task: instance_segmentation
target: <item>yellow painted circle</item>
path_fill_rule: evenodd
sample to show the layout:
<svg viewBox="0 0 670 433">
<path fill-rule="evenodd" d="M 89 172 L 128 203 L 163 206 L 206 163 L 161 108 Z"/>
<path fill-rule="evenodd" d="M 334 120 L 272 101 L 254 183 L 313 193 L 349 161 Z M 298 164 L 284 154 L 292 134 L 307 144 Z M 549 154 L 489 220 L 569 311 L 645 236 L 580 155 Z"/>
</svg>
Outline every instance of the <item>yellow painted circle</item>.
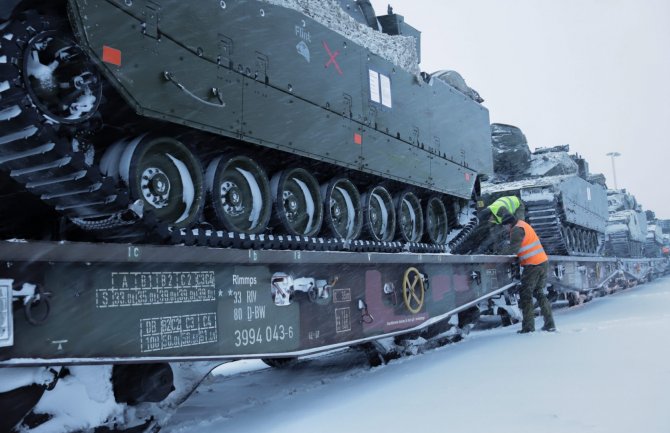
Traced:
<svg viewBox="0 0 670 433">
<path fill-rule="evenodd" d="M 416 268 L 410 267 L 404 273 L 402 286 L 404 303 L 406 307 L 411 313 L 415 314 L 419 312 L 423 306 L 425 292 L 423 276 Z"/>
</svg>

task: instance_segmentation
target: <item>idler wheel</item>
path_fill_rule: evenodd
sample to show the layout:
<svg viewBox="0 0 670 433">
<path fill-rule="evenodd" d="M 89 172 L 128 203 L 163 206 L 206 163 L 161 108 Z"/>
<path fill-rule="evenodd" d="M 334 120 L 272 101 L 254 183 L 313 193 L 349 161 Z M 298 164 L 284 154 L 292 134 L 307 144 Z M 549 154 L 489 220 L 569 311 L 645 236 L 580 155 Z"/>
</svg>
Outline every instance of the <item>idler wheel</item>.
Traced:
<svg viewBox="0 0 670 433">
<path fill-rule="evenodd" d="M 396 197 L 396 204 L 398 224 L 398 232 L 400 239 L 406 242 L 420 242 L 423 235 L 423 214 L 420 202 L 417 196 L 413 193 L 409 191 L 404 191 Z"/>
<path fill-rule="evenodd" d="M 332 237 L 344 239 L 356 239 L 361 233 L 363 222 L 361 198 L 356 186 L 348 179 L 340 177 L 332 179 L 328 184 L 322 187 L 322 191 L 324 198 L 325 219 L 326 225 Z"/>
<path fill-rule="evenodd" d="M 257 234 L 263 232 L 267 227 L 272 211 L 272 199 L 268 177 L 262 167 L 249 157 L 239 155 L 231 158 L 221 157 L 216 158 L 209 164 L 205 178 L 209 201 L 208 209 L 213 215 L 213 219 L 219 222 L 227 231 L 251 234 Z"/>
<path fill-rule="evenodd" d="M 275 209 L 276 217 L 285 231 L 290 235 L 305 236 L 316 236 L 320 230 L 323 220 L 323 212 L 322 201 L 318 182 L 310 173 L 301 168 L 290 168 L 276 173 L 271 179 L 271 188 Z"/>
<path fill-rule="evenodd" d="M 133 406 L 146 402 L 161 402 L 175 389 L 174 384 L 174 373 L 169 363 L 148 363 L 144 364 L 118 364 L 113 366 L 111 379 L 115 400 Z"/>
<path fill-rule="evenodd" d="M 101 101 L 102 85 L 100 75 L 81 48 L 72 40 L 56 31 L 47 31 L 38 34 L 30 40 L 26 46 L 23 62 L 23 74 L 26 87 L 32 101 L 47 117 L 60 123 L 73 124 L 85 121 L 95 114 Z"/>
<path fill-rule="evenodd" d="M 170 137 L 146 137 L 132 141 L 126 146 L 120 160 L 120 175 L 127 183 L 132 201 L 141 199 L 144 203 L 144 209 L 153 211 L 159 220 L 172 226 L 181 228 L 190 226 L 199 219 L 204 203 L 204 192 L 202 168 L 198 160 L 186 146 L 179 141 Z"/>
<path fill-rule="evenodd" d="M 395 232 L 396 222 L 395 210 L 393 204 L 392 198 L 387 189 L 382 186 L 378 185 L 371 188 L 362 196 L 363 208 L 363 224 L 366 231 L 372 240 L 380 242 L 389 242 L 393 240 Z"/>
<path fill-rule="evenodd" d="M 446 209 L 442 201 L 438 196 L 432 196 L 427 201 L 425 209 L 425 230 L 428 240 L 432 243 L 441 245 L 446 243 L 448 231 L 448 222 Z"/>
</svg>

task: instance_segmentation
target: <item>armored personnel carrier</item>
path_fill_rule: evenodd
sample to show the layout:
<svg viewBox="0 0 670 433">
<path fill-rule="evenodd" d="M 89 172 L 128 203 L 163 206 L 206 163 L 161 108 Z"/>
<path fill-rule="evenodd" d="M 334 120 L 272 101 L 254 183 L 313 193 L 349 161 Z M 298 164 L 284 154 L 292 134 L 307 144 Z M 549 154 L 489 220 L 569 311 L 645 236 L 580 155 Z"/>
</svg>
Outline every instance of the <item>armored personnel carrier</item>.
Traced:
<svg viewBox="0 0 670 433">
<path fill-rule="evenodd" d="M 670 234 L 670 219 L 659 219 L 658 218 L 657 223 L 661 228 L 663 233 L 666 234 Z"/>
<path fill-rule="evenodd" d="M 664 237 L 663 228 L 660 222 L 656 217 L 655 212 L 646 209 L 645 213 L 647 224 L 647 228 L 646 237 L 644 245 L 644 257 L 657 258 L 662 256 L 662 250 L 664 246 Z"/>
<path fill-rule="evenodd" d="M 599 183 L 599 179 L 589 173 L 587 161 L 575 154 L 569 155 L 569 145 L 538 149 L 531 154 L 524 134 L 517 127 L 501 124 L 491 124 L 495 175 L 482 185 L 482 205 L 488 205 L 501 196 L 515 195 L 525 203 L 525 218 L 536 230 L 546 251 L 554 255 L 598 255 L 603 244 L 607 220 L 607 200 L 605 188 Z"/>
<path fill-rule="evenodd" d="M 608 190 L 607 193 L 609 213 L 609 217 L 607 225 L 607 237 L 606 254 L 611 256 L 624 257 L 642 257 L 644 253 L 644 246 L 647 236 L 647 221 L 645 213 L 637 202 L 635 197 L 624 189 L 617 190 Z"/>
<path fill-rule="evenodd" d="M 479 192 L 480 176 L 492 172 L 488 113 L 478 94 L 446 72 L 433 76 L 419 71 L 420 33 L 395 13 L 377 17 L 369 1 L 264 0 L 194 3 L 178 1 L 76 0 L 44 2 L 5 0 L 0 11 L 0 161 L 3 189 L 14 198 L 3 204 L 3 215 L 15 216 L 3 228 L 5 237 L 63 236 L 76 240 L 154 241 L 262 248 L 334 248 L 358 239 L 371 250 L 386 251 L 392 241 L 413 244 L 424 242 L 442 251 L 473 219 L 473 195 Z M 39 231 L 26 222 L 28 213 L 44 220 Z M 20 202 L 22 213 L 12 212 Z"/>
<path fill-rule="evenodd" d="M 656 224 L 656 220 L 647 225 L 647 231 L 645 243 L 644 248 L 644 257 L 656 258 L 662 256 L 662 250 L 664 246 L 664 239 L 662 230 L 660 226 Z"/>
</svg>

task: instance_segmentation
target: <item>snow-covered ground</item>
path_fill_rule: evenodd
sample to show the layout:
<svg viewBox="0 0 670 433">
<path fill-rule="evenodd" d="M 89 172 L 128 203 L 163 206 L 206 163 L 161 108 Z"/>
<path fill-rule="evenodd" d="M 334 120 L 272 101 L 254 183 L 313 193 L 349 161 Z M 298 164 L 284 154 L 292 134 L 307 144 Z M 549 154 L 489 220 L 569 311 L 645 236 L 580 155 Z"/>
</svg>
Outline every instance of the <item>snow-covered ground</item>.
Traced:
<svg viewBox="0 0 670 433">
<path fill-rule="evenodd" d="M 259 361 L 240 361 L 220 367 L 178 411 L 164 430 L 169 433 L 260 432 L 286 433 L 307 432 L 331 433 L 352 432 L 475 432 L 666 433 L 670 432 L 670 343 L 670 278 L 665 278 L 569 309 L 555 310 L 558 333 L 516 334 L 517 326 L 474 332 L 464 341 L 369 369 L 362 354 L 349 351 L 302 361 L 295 367 L 281 370 L 267 368 Z"/>
</svg>

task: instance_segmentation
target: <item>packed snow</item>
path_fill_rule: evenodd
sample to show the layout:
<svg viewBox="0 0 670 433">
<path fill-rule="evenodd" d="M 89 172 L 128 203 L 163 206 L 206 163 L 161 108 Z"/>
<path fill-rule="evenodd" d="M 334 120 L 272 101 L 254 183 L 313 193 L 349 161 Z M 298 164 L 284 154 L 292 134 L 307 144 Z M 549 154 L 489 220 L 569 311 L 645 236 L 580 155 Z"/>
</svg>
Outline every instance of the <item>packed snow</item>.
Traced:
<svg viewBox="0 0 670 433">
<path fill-rule="evenodd" d="M 519 325 L 472 332 L 464 341 L 417 355 L 393 361 L 381 367 L 368 368 L 362 353 L 347 351 L 301 361 L 294 367 L 279 370 L 266 367 L 259 361 L 238 361 L 219 367 L 180 408 L 164 431 L 168 433 L 260 432 L 287 433 L 317 431 L 321 433 L 362 432 L 525 432 L 670 433 L 667 391 L 670 387 L 670 346 L 666 343 L 670 329 L 670 278 L 664 278 L 571 308 L 556 309 L 554 313 L 559 332 L 517 335 Z M 536 329 L 542 325 L 539 317 Z"/>
<path fill-rule="evenodd" d="M 536 188 L 552 186 L 572 177 L 572 175 L 559 175 L 555 176 L 548 176 L 539 178 L 525 179 L 510 182 L 498 183 L 484 182 L 482 185 L 482 194 L 488 194 L 496 193 L 501 191 L 516 190 L 534 187 Z"/>
<path fill-rule="evenodd" d="M 303 231 L 303 234 L 309 234 L 313 229 L 312 227 L 316 208 L 311 191 L 305 182 L 295 176 L 292 180 L 299 186 L 299 187 L 303 194 L 302 198 L 305 204 L 305 212 L 308 217 L 307 224 Z"/>
<path fill-rule="evenodd" d="M 250 229 L 255 229 L 258 225 L 261 211 L 263 208 L 263 196 L 258 183 L 252 173 L 237 166 L 236 170 L 241 173 L 247 182 L 252 198 L 252 208 L 249 215 Z"/>
<path fill-rule="evenodd" d="M 368 49 L 373 53 L 397 65 L 408 72 L 416 74 L 420 72 L 418 66 L 419 55 L 414 38 L 401 35 L 389 36 L 357 22 L 344 10 L 336 0 L 261 0 L 264 2 L 296 10 L 302 13 L 336 32 Z"/>
<path fill-rule="evenodd" d="M 176 222 L 179 223 L 191 216 L 191 209 L 195 201 L 195 189 L 191 175 L 189 169 L 184 162 L 168 153 L 167 155 L 178 170 L 180 177 L 182 189 L 182 200 L 185 206 L 183 214 L 180 217 Z"/>
</svg>

